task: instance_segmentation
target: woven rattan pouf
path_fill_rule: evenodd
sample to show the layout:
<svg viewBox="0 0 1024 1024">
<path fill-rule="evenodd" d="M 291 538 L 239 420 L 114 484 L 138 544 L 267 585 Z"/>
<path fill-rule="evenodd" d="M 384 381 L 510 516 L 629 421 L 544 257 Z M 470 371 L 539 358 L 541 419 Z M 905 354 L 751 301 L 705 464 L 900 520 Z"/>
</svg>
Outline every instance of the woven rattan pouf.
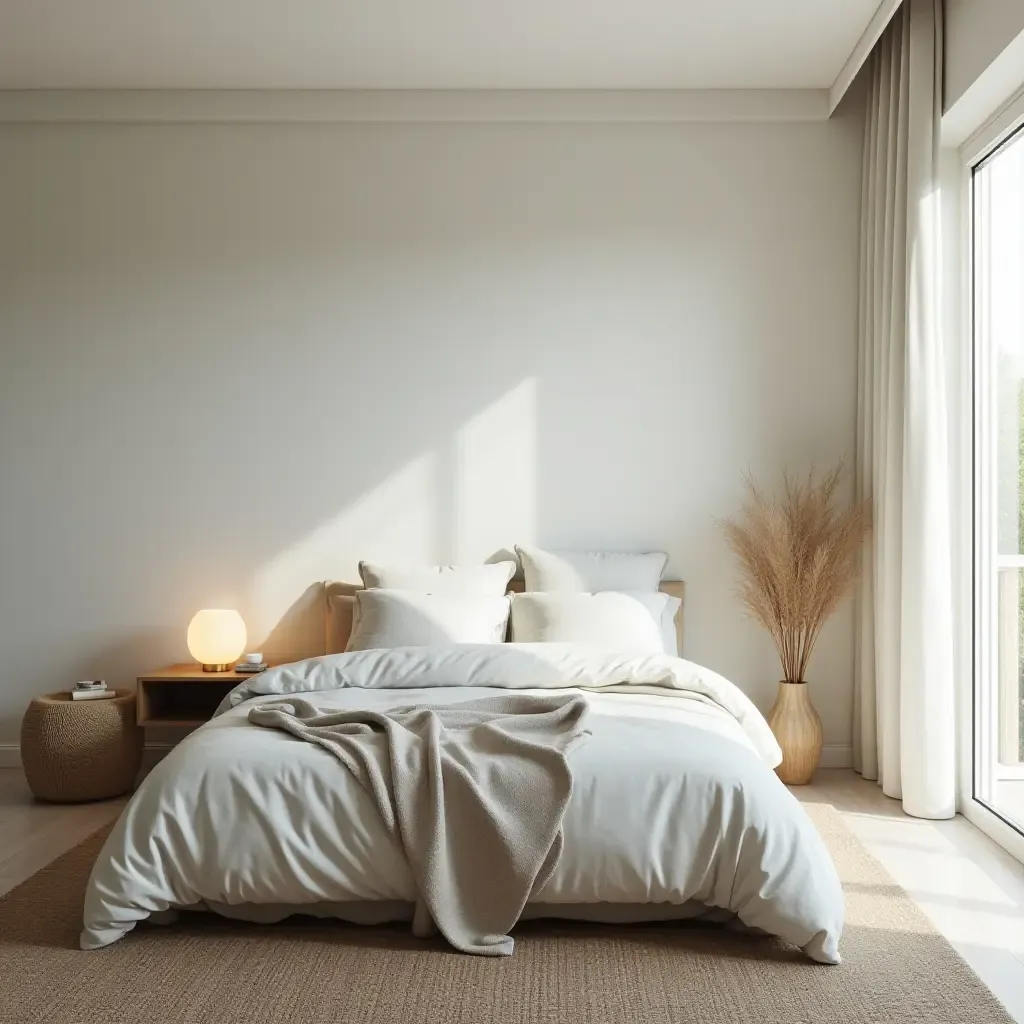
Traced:
<svg viewBox="0 0 1024 1024">
<path fill-rule="evenodd" d="M 114 698 L 73 701 L 68 693 L 49 694 L 32 700 L 23 720 L 21 732 L 21 756 L 28 783 L 36 798 L 56 802 L 78 802 L 111 798 L 132 790 L 140 766 L 144 732 L 136 723 L 134 691 L 118 691 Z"/>
</svg>

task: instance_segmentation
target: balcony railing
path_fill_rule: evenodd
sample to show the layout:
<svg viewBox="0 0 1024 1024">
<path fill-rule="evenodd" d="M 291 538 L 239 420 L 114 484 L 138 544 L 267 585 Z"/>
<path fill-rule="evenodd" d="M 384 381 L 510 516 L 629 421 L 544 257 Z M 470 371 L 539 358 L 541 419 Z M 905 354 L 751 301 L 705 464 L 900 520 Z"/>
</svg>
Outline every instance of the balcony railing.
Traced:
<svg viewBox="0 0 1024 1024">
<path fill-rule="evenodd" d="M 998 720 L 998 763 L 1002 767 L 1020 769 L 1024 763 L 1024 591 L 1024 556 L 1000 556 L 998 568 L 998 689 L 997 698 Z"/>
</svg>

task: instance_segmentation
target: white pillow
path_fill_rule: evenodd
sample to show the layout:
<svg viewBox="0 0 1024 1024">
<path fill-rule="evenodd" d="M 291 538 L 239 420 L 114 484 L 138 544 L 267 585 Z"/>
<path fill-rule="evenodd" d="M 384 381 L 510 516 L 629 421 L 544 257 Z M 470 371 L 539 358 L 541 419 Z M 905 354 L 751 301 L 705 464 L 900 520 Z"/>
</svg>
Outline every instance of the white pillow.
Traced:
<svg viewBox="0 0 1024 1024">
<path fill-rule="evenodd" d="M 511 626 L 511 641 L 517 643 L 579 643 L 604 647 L 632 653 L 665 653 L 660 624 L 646 605 L 629 594 L 610 592 L 593 594 L 579 593 L 525 593 L 512 595 Z"/>
<path fill-rule="evenodd" d="M 481 595 L 430 594 L 399 590 L 372 589 L 357 592 L 355 596 L 352 631 L 346 646 L 347 652 L 381 648 L 469 643 L 491 644 L 504 642 L 509 615 L 509 598 Z"/>
<path fill-rule="evenodd" d="M 676 656 L 680 656 L 679 643 L 679 634 L 675 620 L 682 603 L 680 599 L 664 593 L 632 592 L 625 595 L 642 604 L 657 624 L 661 636 L 664 653 Z"/>
<path fill-rule="evenodd" d="M 657 592 L 668 558 L 665 552 L 622 553 L 552 551 L 516 545 L 516 550 L 524 572 L 525 590 L 529 592 L 589 592 L 610 591 L 633 592 Z"/>
<path fill-rule="evenodd" d="M 455 566 L 447 565 L 425 566 L 382 566 L 366 561 L 360 561 L 358 570 L 365 588 L 397 589 L 440 594 L 479 594 L 503 596 L 516 569 L 516 562 L 507 561 L 475 566 Z"/>
</svg>

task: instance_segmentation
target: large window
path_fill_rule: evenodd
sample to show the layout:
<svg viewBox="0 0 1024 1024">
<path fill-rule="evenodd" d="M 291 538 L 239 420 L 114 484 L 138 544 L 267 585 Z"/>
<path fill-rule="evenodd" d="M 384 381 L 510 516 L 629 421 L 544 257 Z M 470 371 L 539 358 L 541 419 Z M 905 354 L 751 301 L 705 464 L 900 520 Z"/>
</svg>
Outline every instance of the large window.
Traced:
<svg viewBox="0 0 1024 1024">
<path fill-rule="evenodd" d="M 975 424 L 976 660 L 974 706 L 974 797 L 1024 832 L 1024 131 L 1017 132 L 974 168 L 972 177 L 973 265 L 973 329 L 975 352 Z"/>
</svg>

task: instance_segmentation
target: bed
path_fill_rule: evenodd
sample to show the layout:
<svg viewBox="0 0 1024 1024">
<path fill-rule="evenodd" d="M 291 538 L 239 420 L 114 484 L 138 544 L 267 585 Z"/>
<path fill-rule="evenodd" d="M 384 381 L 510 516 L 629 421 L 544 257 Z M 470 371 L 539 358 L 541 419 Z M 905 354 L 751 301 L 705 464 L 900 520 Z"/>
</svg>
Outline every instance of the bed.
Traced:
<svg viewBox="0 0 1024 1024">
<path fill-rule="evenodd" d="M 377 809 L 361 786 L 323 749 L 250 724 L 247 711 L 259 704 L 298 693 L 322 708 L 373 708 L 450 704 L 508 692 L 584 694 L 589 704 L 591 739 L 572 755 L 573 789 L 562 823 L 564 845 L 554 873 L 524 908 L 523 918 L 552 917 L 621 922 L 699 918 L 779 935 L 820 963 L 838 963 L 844 908 L 839 880 L 822 840 L 799 804 L 771 771 L 781 755 L 764 718 L 738 688 L 715 673 L 668 653 L 616 651 L 582 643 L 426 644 L 313 655 L 256 676 L 235 689 L 214 718 L 179 744 L 146 778 L 115 825 L 95 864 L 87 889 L 81 946 L 91 950 L 119 940 L 140 922 L 169 923 L 181 910 L 204 910 L 266 924 L 298 912 L 365 924 L 411 919 L 417 892 L 401 847 L 384 831 Z M 349 604 L 356 588 L 324 587 L 324 647 L 337 647 L 352 624 Z M 681 636 L 681 608 L 673 621 Z"/>
</svg>

